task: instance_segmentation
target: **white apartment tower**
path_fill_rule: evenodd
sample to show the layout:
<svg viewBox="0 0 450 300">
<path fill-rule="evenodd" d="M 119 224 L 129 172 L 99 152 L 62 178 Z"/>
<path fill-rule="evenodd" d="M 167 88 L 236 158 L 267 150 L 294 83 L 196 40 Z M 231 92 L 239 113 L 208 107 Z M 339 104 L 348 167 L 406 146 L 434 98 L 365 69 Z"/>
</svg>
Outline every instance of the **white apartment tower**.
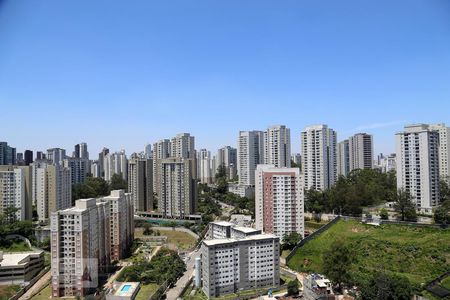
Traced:
<svg viewBox="0 0 450 300">
<path fill-rule="evenodd" d="M 211 152 L 206 149 L 201 149 L 197 154 L 197 174 L 199 175 L 199 179 L 201 183 L 207 184 L 212 183 L 215 173 L 214 175 L 214 170 L 212 169 L 212 165 Z"/>
<path fill-rule="evenodd" d="M 18 209 L 18 210 L 15 214 L 15 220 L 22 221 L 26 219 L 26 210 L 27 202 L 26 204 L 27 194 L 26 196 L 25 170 L 21 168 L 10 166 L 4 165 L 6 166 L 0 166 L 0 215 L 4 215 L 7 209 L 11 207 Z"/>
<path fill-rule="evenodd" d="M 240 131 L 238 140 L 237 157 L 239 183 L 240 185 L 255 186 L 255 175 L 256 165 L 264 163 L 264 133 L 261 131 Z"/>
<path fill-rule="evenodd" d="M 336 180 L 337 172 L 337 159 L 336 155 L 337 149 L 337 133 L 326 125 L 315 125 L 304 128 L 306 129 L 301 133 L 302 151 L 302 168 L 304 175 L 304 188 L 308 189 L 312 188 L 316 190 L 326 190 L 333 186 Z"/>
<path fill-rule="evenodd" d="M 434 124 L 429 126 L 431 130 L 436 130 L 439 134 L 439 164 L 440 178 L 450 183 L 450 127 L 448 127 L 444 124 Z"/>
<path fill-rule="evenodd" d="M 238 238 L 204 240 L 201 247 L 202 289 L 208 298 L 218 297 L 222 295 L 231 294 L 236 292 L 261 288 L 275 288 L 279 286 L 280 278 L 279 258 L 280 254 L 279 238 L 270 234 L 257 234 Z"/>
<path fill-rule="evenodd" d="M 271 165 L 258 165 L 256 172 L 255 201 L 255 209 L 256 229 L 259 229 L 266 233 L 270 233 L 277 236 L 281 239 L 287 234 L 294 232 L 304 235 L 304 197 L 299 168 L 278 168 Z"/>
<path fill-rule="evenodd" d="M 396 134 L 397 184 L 397 188 L 403 189 L 411 194 L 419 210 L 430 211 L 432 207 L 438 205 L 440 196 L 439 179 L 439 135 L 438 131 L 432 130 L 429 125 L 423 124 L 406 125 L 404 131 Z"/>
<path fill-rule="evenodd" d="M 183 217 L 195 213 L 196 209 L 196 200 L 197 196 L 196 191 L 196 186 L 194 174 L 196 166 L 195 165 L 195 160 L 179 158 L 169 158 L 167 159 L 160 159 L 156 160 L 156 174 L 157 174 L 155 190 L 158 202 L 158 210 L 168 217 Z"/>
<path fill-rule="evenodd" d="M 373 169 L 373 158 L 374 160 L 373 151 L 373 136 L 365 133 L 358 133 L 348 139 L 349 151 L 349 163 L 350 171 L 357 169 Z"/>
<path fill-rule="evenodd" d="M 234 178 L 237 174 L 237 149 L 230 146 L 226 146 L 224 147 L 219 149 L 217 155 L 217 168 L 222 165 L 225 167 L 228 179 L 230 180 Z"/>
<path fill-rule="evenodd" d="M 126 181 L 128 177 L 128 160 L 124 150 L 114 153 L 109 153 L 105 155 L 104 160 L 104 164 L 105 180 L 110 181 L 113 175 L 116 174 L 120 175 Z"/>
<path fill-rule="evenodd" d="M 264 159 L 264 163 L 273 165 L 276 167 L 290 167 L 291 163 L 291 150 L 290 133 L 290 129 L 283 125 L 276 125 L 268 128 L 264 134 L 265 146 Z"/>
</svg>

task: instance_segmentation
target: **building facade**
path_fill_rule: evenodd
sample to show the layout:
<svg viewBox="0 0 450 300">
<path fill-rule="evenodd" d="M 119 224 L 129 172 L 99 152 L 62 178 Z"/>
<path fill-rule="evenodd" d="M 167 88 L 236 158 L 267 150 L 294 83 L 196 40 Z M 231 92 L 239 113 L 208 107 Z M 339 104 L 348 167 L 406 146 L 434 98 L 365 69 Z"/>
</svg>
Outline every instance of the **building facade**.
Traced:
<svg viewBox="0 0 450 300">
<path fill-rule="evenodd" d="M 264 163 L 267 164 L 273 165 L 276 167 L 291 167 L 291 148 L 290 133 L 290 129 L 283 125 L 276 125 L 268 128 L 264 134 Z"/>
<path fill-rule="evenodd" d="M 373 152 L 373 136 L 365 133 L 358 133 L 351 137 L 350 137 L 348 141 L 349 145 L 349 161 L 350 171 L 357 169 L 373 169 L 373 161 L 374 157 Z"/>
<path fill-rule="evenodd" d="M 210 298 L 243 291 L 261 288 L 274 288 L 279 286 L 280 282 L 280 276 L 279 261 L 280 253 L 279 238 L 273 235 L 267 234 L 258 234 L 239 239 L 234 238 L 222 239 L 204 240 L 201 247 L 202 261 L 201 260 L 202 278 L 202 288 L 204 293 Z"/>
<path fill-rule="evenodd" d="M 431 129 L 429 125 L 425 124 L 406 125 L 404 131 L 396 134 L 397 184 L 397 188 L 402 189 L 410 193 L 416 203 L 418 209 L 428 212 L 439 203 L 440 196 L 439 171 L 439 132 Z"/>
<path fill-rule="evenodd" d="M 240 131 L 239 133 L 237 153 L 237 158 L 239 182 L 240 185 L 246 185 L 255 186 L 255 175 L 256 165 L 264 163 L 264 133 L 261 131 Z"/>
<path fill-rule="evenodd" d="M 337 159 L 336 155 L 337 149 L 337 133 L 326 125 L 315 125 L 304 128 L 306 129 L 301 133 L 302 161 L 302 168 L 304 176 L 304 188 L 308 189 L 312 188 L 316 190 L 326 190 L 333 186 L 336 180 L 337 172 Z"/>
<path fill-rule="evenodd" d="M 195 165 L 195 160 L 179 158 L 170 158 L 166 159 L 156 159 L 156 166 L 157 174 L 155 190 L 158 202 L 158 210 L 168 217 L 183 217 L 195 213 L 197 197 L 196 184 L 194 174 L 196 166 Z"/>
<path fill-rule="evenodd" d="M 258 165 L 256 172 L 255 201 L 255 221 L 256 229 L 259 229 L 266 233 L 271 233 L 282 239 L 287 234 L 296 232 L 303 236 L 304 234 L 304 204 L 303 189 L 301 186 L 301 180 L 299 168 L 277 168 L 272 165 Z"/>
<path fill-rule="evenodd" d="M 132 196 L 135 211 L 149 211 L 153 210 L 153 160 L 145 158 L 137 157 L 136 155 L 132 155 L 128 165 L 128 190 Z"/>
<path fill-rule="evenodd" d="M 222 165 L 225 167 L 226 172 L 228 180 L 232 180 L 237 174 L 237 149 L 230 146 L 226 146 L 219 149 L 216 158 L 217 156 L 217 168 Z M 214 173 L 216 173 L 216 170 L 214 170 Z"/>
<path fill-rule="evenodd" d="M 114 153 L 109 153 L 105 155 L 103 164 L 105 175 L 105 180 L 110 181 L 113 175 L 116 174 L 120 175 L 124 180 L 128 180 L 128 160 L 124 150 Z"/>
<path fill-rule="evenodd" d="M 430 129 L 438 132 L 439 136 L 439 170 L 440 178 L 450 183 L 450 127 L 448 127 L 444 124 L 434 124 L 430 125 Z"/>
<path fill-rule="evenodd" d="M 345 176 L 345 177 L 349 174 L 350 170 L 350 161 L 349 144 L 349 140 L 344 140 L 340 142 L 339 142 L 337 146 L 337 176 Z"/>
</svg>

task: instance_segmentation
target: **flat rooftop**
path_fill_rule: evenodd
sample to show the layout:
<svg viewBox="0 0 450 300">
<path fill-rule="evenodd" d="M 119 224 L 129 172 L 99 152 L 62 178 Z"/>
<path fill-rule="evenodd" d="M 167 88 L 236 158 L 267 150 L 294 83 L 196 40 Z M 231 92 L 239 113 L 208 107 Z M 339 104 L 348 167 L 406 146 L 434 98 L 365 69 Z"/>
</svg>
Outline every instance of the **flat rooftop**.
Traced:
<svg viewBox="0 0 450 300">
<path fill-rule="evenodd" d="M 253 235 L 240 239 L 231 238 L 221 239 L 204 240 L 203 243 L 208 246 L 220 245 L 225 244 L 229 244 L 238 242 L 251 241 L 263 240 L 268 239 L 277 238 L 275 235 L 271 234 L 256 234 L 258 235 Z"/>
<path fill-rule="evenodd" d="M 249 227 L 235 226 L 234 225 L 233 230 L 235 230 L 240 231 L 245 233 L 260 232 L 260 230 L 253 228 Z"/>
<path fill-rule="evenodd" d="M 221 226 L 233 226 L 236 224 L 225 221 L 215 221 L 217 222 L 212 222 L 210 223 L 216 225 Z"/>
<path fill-rule="evenodd" d="M 0 267 L 7 267 L 24 265 L 28 262 L 28 258 L 30 255 L 39 256 L 45 251 L 28 251 L 26 252 L 7 253 L 3 253 L 3 258 L 0 262 Z"/>
</svg>

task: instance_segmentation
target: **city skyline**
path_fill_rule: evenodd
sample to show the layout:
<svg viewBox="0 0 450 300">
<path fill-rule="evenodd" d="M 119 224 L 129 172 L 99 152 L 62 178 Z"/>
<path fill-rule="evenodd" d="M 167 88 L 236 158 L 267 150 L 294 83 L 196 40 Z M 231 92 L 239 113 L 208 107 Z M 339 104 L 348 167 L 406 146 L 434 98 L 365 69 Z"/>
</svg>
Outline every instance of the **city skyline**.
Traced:
<svg viewBox="0 0 450 300">
<path fill-rule="evenodd" d="M 448 122 L 450 63 L 448 30 L 449 1 L 380 1 L 368 3 L 352 0 L 325 3 L 289 2 L 274 4 L 251 1 L 240 3 L 179 2 L 175 5 L 159 2 L 138 1 L 126 6 L 101 1 L 94 3 L 79 1 L 48 1 L 32 4 L 20 1 L 0 1 L 0 33 L 2 40 L 0 51 L 0 99 L 3 123 L 1 137 L 22 152 L 26 149 L 41 150 L 54 147 L 69 149 L 80 141 L 88 143 L 90 151 L 97 153 L 104 147 L 117 151 L 123 149 L 130 153 L 143 149 L 144 145 L 181 132 L 190 132 L 197 139 L 197 149 L 205 148 L 213 152 L 225 145 L 236 146 L 239 131 L 255 130 L 282 123 L 291 129 L 292 153 L 300 152 L 300 133 L 306 126 L 324 123 L 337 131 L 339 142 L 360 131 L 374 135 L 374 152 L 392 153 L 395 149 L 395 136 L 406 124 Z"/>
</svg>

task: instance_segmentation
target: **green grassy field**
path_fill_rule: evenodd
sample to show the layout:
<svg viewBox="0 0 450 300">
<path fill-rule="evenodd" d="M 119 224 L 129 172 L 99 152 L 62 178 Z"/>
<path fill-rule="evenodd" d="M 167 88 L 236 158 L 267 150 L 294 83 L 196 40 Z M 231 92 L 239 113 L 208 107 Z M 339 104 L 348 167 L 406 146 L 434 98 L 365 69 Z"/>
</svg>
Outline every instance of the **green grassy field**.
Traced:
<svg viewBox="0 0 450 300">
<path fill-rule="evenodd" d="M 13 296 L 14 295 L 20 290 L 20 286 L 18 285 L 0 285 L 0 300 L 6 300 Z"/>
<path fill-rule="evenodd" d="M 385 270 L 405 276 L 412 282 L 418 284 L 424 283 L 446 272 L 450 267 L 450 230 L 432 228 L 390 224 L 377 227 L 362 224 L 356 221 L 345 221 L 341 220 L 326 231 L 299 249 L 288 263 L 290 268 L 304 272 L 322 272 L 322 255 L 336 239 L 343 239 L 348 243 L 353 252 L 354 262 L 351 267 L 352 275 L 363 274 L 370 271 Z"/>
<path fill-rule="evenodd" d="M 135 300 L 146 300 L 160 287 L 158 286 L 160 285 L 151 283 L 152 284 L 141 285 L 140 289 L 137 295 L 136 296 Z"/>
<path fill-rule="evenodd" d="M 42 300 L 57 299 L 55 298 L 51 298 L 51 290 L 50 285 L 48 285 L 38 293 L 31 298 L 31 300 Z"/>
<path fill-rule="evenodd" d="M 158 228 L 154 229 L 160 231 L 161 236 L 167 236 L 169 245 L 170 244 L 172 244 L 177 246 L 177 248 L 182 249 L 188 249 L 194 247 L 196 242 L 196 239 L 188 233 L 179 231 L 171 230 L 162 230 Z"/>
</svg>

